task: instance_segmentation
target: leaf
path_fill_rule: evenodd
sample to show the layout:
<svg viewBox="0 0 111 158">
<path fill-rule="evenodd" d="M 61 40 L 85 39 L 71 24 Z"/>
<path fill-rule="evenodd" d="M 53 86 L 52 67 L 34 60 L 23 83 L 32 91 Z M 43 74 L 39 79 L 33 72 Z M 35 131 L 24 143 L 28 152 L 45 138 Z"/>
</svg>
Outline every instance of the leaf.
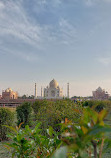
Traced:
<svg viewBox="0 0 111 158">
<path fill-rule="evenodd" d="M 98 116 L 99 122 L 103 121 L 103 119 L 107 116 L 108 112 L 108 111 L 104 109 L 104 111 L 103 109 L 100 113 L 99 111 L 99 118 Z"/>
<path fill-rule="evenodd" d="M 6 143 L 6 144 L 9 148 L 13 148 L 17 150 L 17 149 L 19 145 L 15 144 L 17 143 L 11 143 L 13 144 Z"/>
<path fill-rule="evenodd" d="M 25 128 L 25 132 L 30 132 L 31 134 L 31 128 L 30 130 L 29 125 L 26 125 Z"/>
<path fill-rule="evenodd" d="M 41 124 L 41 122 L 39 122 L 35 127 L 35 129 L 36 131 Z"/>
<path fill-rule="evenodd" d="M 9 151 L 11 147 L 10 147 L 6 145 L 3 146 L 8 149 Z"/>
<path fill-rule="evenodd" d="M 80 114 L 80 111 L 78 109 L 74 109 L 75 112 L 79 114 Z"/>
<path fill-rule="evenodd" d="M 35 133 L 37 134 L 40 133 L 41 129 L 37 129 Z"/>
<path fill-rule="evenodd" d="M 16 152 L 13 152 L 12 154 L 12 158 L 14 158 Z"/>
<path fill-rule="evenodd" d="M 86 134 L 88 131 L 88 129 L 83 126 L 81 126 L 81 128 L 84 134 Z"/>
<path fill-rule="evenodd" d="M 50 125 L 48 133 L 52 138 L 52 136 L 54 132 L 53 133 L 53 129 Z"/>
<path fill-rule="evenodd" d="M 14 127 L 6 125 L 2 125 L 8 128 L 16 133 L 17 133 L 17 131 Z"/>
<path fill-rule="evenodd" d="M 111 132 L 111 128 L 109 127 L 105 127 L 96 125 L 89 133 L 89 135 L 96 135 L 100 133 L 102 133 Z"/>
<path fill-rule="evenodd" d="M 36 144 L 40 144 L 40 139 L 38 135 L 35 136 L 36 142 Z"/>
<path fill-rule="evenodd" d="M 67 156 L 67 147 L 64 146 L 64 147 L 59 148 L 54 154 L 52 157 L 53 158 L 66 158 Z"/>
<path fill-rule="evenodd" d="M 22 122 L 19 124 L 18 131 L 20 129 L 22 124 L 24 124 L 24 122 Z"/>
<path fill-rule="evenodd" d="M 104 122 L 102 120 L 99 124 L 100 126 L 104 126 Z"/>
</svg>

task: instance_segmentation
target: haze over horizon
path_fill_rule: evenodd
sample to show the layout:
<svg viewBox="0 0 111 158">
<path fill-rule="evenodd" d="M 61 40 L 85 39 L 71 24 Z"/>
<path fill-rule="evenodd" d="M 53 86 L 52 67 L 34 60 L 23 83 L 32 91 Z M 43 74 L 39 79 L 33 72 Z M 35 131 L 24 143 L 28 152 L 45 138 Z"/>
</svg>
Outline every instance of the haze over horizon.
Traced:
<svg viewBox="0 0 111 158">
<path fill-rule="evenodd" d="M 88 96 L 92 95 L 92 91 L 100 86 L 111 94 L 111 75 L 110 71 L 111 63 L 111 0 L 30 0 L 0 0 L 0 95 L 6 88 L 10 87 L 14 90 L 19 92 L 20 95 L 26 94 L 30 95 L 34 95 L 34 84 L 36 81 L 38 88 L 38 95 L 40 95 L 40 91 L 41 85 L 44 89 L 54 77 L 57 81 L 62 89 L 63 86 L 63 92 L 65 96 L 66 93 L 67 83 L 70 82 L 70 96 Z"/>
</svg>

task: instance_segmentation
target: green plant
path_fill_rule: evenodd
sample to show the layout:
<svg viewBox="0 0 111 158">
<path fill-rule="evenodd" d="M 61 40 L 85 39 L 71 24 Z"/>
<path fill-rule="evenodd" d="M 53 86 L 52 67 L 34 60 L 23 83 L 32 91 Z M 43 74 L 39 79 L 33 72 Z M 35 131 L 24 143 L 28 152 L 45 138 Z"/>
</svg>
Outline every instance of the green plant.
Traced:
<svg viewBox="0 0 111 158">
<path fill-rule="evenodd" d="M 98 112 L 99 112 L 104 109 L 109 109 L 111 106 L 111 101 L 107 100 L 89 100 L 82 102 L 83 107 L 88 107 L 92 108 L 93 107 L 94 108 L 95 106 L 95 110 Z"/>
<path fill-rule="evenodd" d="M 29 102 L 24 102 L 24 103 L 16 108 L 17 116 L 17 121 L 18 119 L 17 123 L 18 127 L 20 123 L 24 122 L 25 123 L 21 126 L 24 127 L 26 126 L 24 125 L 31 125 L 31 114 L 32 110 L 31 105 Z"/>
<path fill-rule="evenodd" d="M 106 140 L 109 141 L 109 147 L 111 143 L 111 141 L 110 140 L 107 140 L 106 133 L 109 132 L 111 132 L 111 127 L 104 124 L 104 118 L 105 118 L 107 114 L 107 110 L 103 110 L 100 112 L 99 113 L 94 110 L 90 108 L 84 108 L 82 114 L 81 112 L 76 110 L 76 112 L 81 113 L 81 118 L 79 122 L 75 124 L 69 121 L 64 121 L 66 122 L 62 124 L 62 129 L 64 129 L 64 133 L 62 135 L 62 141 L 66 143 L 67 144 L 68 156 L 66 152 L 66 154 L 63 158 L 72 156 L 76 156 L 78 158 L 84 158 L 88 157 L 91 158 L 93 154 L 94 158 L 101 158 L 102 156 L 104 143 Z"/>
<path fill-rule="evenodd" d="M 105 143 L 106 144 L 107 142 L 107 147 L 111 147 L 111 140 L 107 138 L 106 132 L 111 132 L 111 127 L 105 124 L 104 121 L 108 113 L 106 109 L 104 109 L 99 112 L 95 111 L 95 106 L 91 108 L 89 107 L 82 108 L 75 105 L 74 105 L 72 109 L 73 109 L 72 113 L 77 116 L 77 121 L 75 121 L 75 115 L 74 117 L 74 121 L 69 121 L 69 118 L 65 118 L 64 122 L 59 124 L 59 126 L 60 130 L 56 131 L 54 128 L 49 125 L 49 128 L 44 129 L 47 130 L 47 135 L 41 135 L 43 129 L 40 129 L 41 124 L 39 123 L 36 125 L 34 129 L 30 129 L 28 125 L 26 125 L 24 129 L 21 129 L 20 126 L 15 128 L 7 126 L 5 126 L 11 129 L 16 133 L 14 134 L 10 133 L 9 137 L 11 138 L 12 142 L 12 143 L 6 145 L 14 149 L 12 155 L 14 155 L 18 157 L 19 158 L 31 157 L 44 158 L 73 158 L 71 157 L 80 158 L 92 158 L 90 157 L 98 158 L 102 158 L 103 148 Z M 59 109 L 63 109 L 68 106 L 68 105 L 63 103 L 61 107 L 59 106 L 60 102 L 57 104 L 53 103 L 48 105 L 50 110 L 55 110 L 55 107 Z M 71 116 L 70 114 L 66 113 L 66 115 L 63 112 L 57 119 L 61 116 Z M 46 107 L 42 106 L 44 112 L 44 110 L 47 112 L 47 116 L 49 113 Z M 55 127 L 57 126 L 56 124 Z M 56 115 L 57 116 L 57 112 Z"/>
<path fill-rule="evenodd" d="M 62 121 L 66 118 L 67 118 L 73 121 L 77 122 L 80 117 L 80 115 L 73 110 L 76 109 L 81 109 L 82 111 L 82 107 L 79 105 L 77 105 L 70 100 L 68 99 L 64 99 L 66 100 L 59 100 L 55 102 L 53 101 L 46 101 L 48 100 L 39 101 L 35 102 L 32 106 L 34 111 L 35 117 L 36 120 L 41 122 L 41 127 L 43 130 L 42 129 L 43 134 L 47 134 L 44 132 L 50 127 L 48 126 L 52 126 L 55 131 L 58 132 L 60 131 L 60 126 L 54 126 L 57 124 L 61 123 L 61 121 Z"/>
<path fill-rule="evenodd" d="M 22 124 L 22 122 L 19 126 L 19 127 L 14 128 L 11 126 L 4 126 L 9 128 L 8 129 L 12 130 L 12 134 L 11 132 L 8 136 L 11 140 L 11 143 L 7 143 L 4 145 L 8 150 L 13 149 L 11 152 L 12 152 L 12 158 L 15 156 L 17 156 L 19 158 L 25 158 L 31 156 L 32 156 L 32 155 L 34 151 L 34 141 L 29 139 L 27 136 L 28 132 L 28 124 L 25 129 L 20 129 L 20 128 Z"/>
<path fill-rule="evenodd" d="M 13 131 L 13 133 L 11 133 L 7 136 L 12 140 L 12 143 L 5 143 L 5 147 L 10 150 L 13 149 L 12 152 L 12 157 L 17 156 L 19 158 L 33 157 L 42 158 L 47 158 L 51 157 L 52 154 L 53 156 L 54 151 L 59 147 L 60 147 L 62 141 L 58 138 L 58 135 L 61 133 L 55 133 L 51 126 L 48 130 L 48 137 L 44 136 L 40 134 L 41 129 L 39 129 L 40 123 L 37 124 L 33 130 L 30 129 L 28 125 L 26 125 L 24 129 L 22 129 L 20 128 L 22 124 L 22 122 L 19 126 L 19 127 L 14 128 L 10 126 L 5 126 Z"/>
<path fill-rule="evenodd" d="M 0 140 L 6 140 L 7 138 L 7 136 L 6 135 L 9 130 L 10 129 L 8 129 L 2 125 L 12 125 L 13 123 L 14 115 L 15 114 L 6 108 L 0 108 Z"/>
</svg>

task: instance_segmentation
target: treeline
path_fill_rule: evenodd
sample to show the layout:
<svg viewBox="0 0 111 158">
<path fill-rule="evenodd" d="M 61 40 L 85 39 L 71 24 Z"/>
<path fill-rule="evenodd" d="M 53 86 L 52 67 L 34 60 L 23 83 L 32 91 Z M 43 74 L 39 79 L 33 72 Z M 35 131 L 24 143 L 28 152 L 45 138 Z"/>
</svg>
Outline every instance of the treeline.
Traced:
<svg viewBox="0 0 111 158">
<path fill-rule="evenodd" d="M 88 107 L 93 108 L 91 107 L 95 108 L 96 111 L 99 112 L 103 109 L 108 109 L 108 112 L 110 110 L 111 106 L 111 101 L 107 100 L 102 101 L 100 100 L 88 100 L 90 101 L 86 101 L 82 102 L 82 106 L 84 107 Z"/>
</svg>

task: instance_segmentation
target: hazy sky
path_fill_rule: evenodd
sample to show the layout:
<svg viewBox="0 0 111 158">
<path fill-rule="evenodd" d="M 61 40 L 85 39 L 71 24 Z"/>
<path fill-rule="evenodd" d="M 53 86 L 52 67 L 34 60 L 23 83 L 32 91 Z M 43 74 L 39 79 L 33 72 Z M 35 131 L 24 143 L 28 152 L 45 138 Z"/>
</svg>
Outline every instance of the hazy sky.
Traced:
<svg viewBox="0 0 111 158">
<path fill-rule="evenodd" d="M 19 92 L 20 95 L 24 94 L 34 94 L 34 83 L 37 82 L 38 91 L 38 95 L 40 95 L 40 90 L 41 86 L 46 87 L 54 77 L 59 83 L 60 87 L 63 87 L 65 96 L 66 92 L 66 85 L 68 81 L 70 84 L 70 96 L 77 95 L 83 96 L 92 95 L 92 90 L 94 90 L 99 86 L 107 90 L 111 95 L 111 0 L 0 0 L 0 94 L 3 89 L 10 87 L 14 90 Z"/>
</svg>

